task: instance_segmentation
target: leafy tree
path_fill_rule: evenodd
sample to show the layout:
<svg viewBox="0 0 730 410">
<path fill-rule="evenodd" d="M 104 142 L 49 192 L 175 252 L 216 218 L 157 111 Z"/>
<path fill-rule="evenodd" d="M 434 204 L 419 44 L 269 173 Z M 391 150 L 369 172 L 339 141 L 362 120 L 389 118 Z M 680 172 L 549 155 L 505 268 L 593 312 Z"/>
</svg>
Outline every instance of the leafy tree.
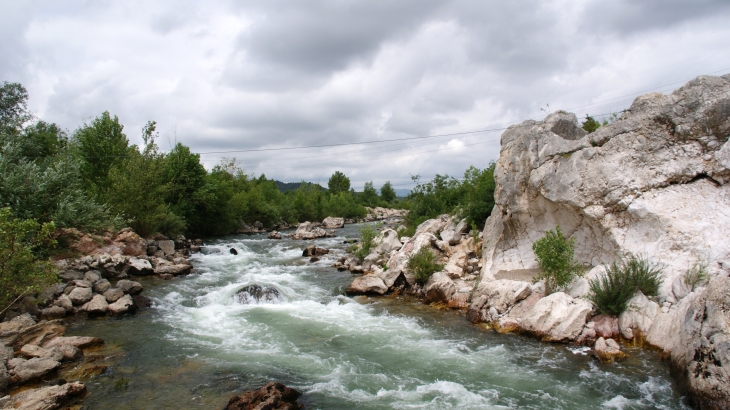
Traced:
<svg viewBox="0 0 730 410">
<path fill-rule="evenodd" d="M 460 202 L 462 216 L 467 219 L 467 223 L 483 227 L 494 206 L 494 194 L 496 187 L 496 183 L 494 177 L 495 164 L 493 161 L 488 168 L 481 170 L 473 166 L 465 171 L 461 189 L 463 192 L 463 196 Z"/>
<path fill-rule="evenodd" d="M 348 192 L 350 189 L 350 182 L 349 178 L 345 176 L 342 172 L 336 171 L 330 178 L 328 182 L 328 188 L 331 194 L 336 194 L 342 192 Z"/>
<path fill-rule="evenodd" d="M 366 182 L 364 186 L 363 192 L 359 196 L 360 202 L 366 206 L 374 207 L 378 205 L 378 201 L 379 199 L 378 194 L 374 187 L 372 182 Z"/>
<path fill-rule="evenodd" d="M 546 232 L 545 236 L 533 243 L 532 248 L 535 254 L 541 273 L 536 278 L 536 280 L 545 279 L 545 284 L 546 294 L 550 294 L 556 291 L 561 290 L 568 286 L 576 275 L 582 272 L 582 266 L 573 259 L 575 244 L 574 239 L 566 239 L 558 225 L 555 230 Z"/>
<path fill-rule="evenodd" d="M 386 181 L 380 189 L 380 195 L 382 200 L 388 203 L 394 202 L 397 198 L 396 192 L 394 190 L 390 181 Z"/>
<path fill-rule="evenodd" d="M 5 307 L 17 297 L 25 293 L 36 291 L 56 281 L 54 266 L 49 261 L 40 259 L 37 254 L 39 248 L 55 246 L 55 242 L 51 238 L 51 234 L 56 227 L 51 223 L 40 224 L 31 218 L 25 220 L 13 218 L 10 208 L 1 208 L 0 213 L 0 306 Z"/>
<path fill-rule="evenodd" d="M 192 226 L 197 227 L 202 216 L 200 209 L 202 204 L 206 199 L 204 188 L 206 184 L 207 171 L 200 163 L 200 155 L 191 153 L 190 148 L 178 142 L 169 153 L 165 156 L 162 177 L 169 185 L 166 194 L 165 200 L 176 214 L 185 219 Z M 144 132 L 149 132 L 148 127 Z"/>
<path fill-rule="evenodd" d="M 113 166 L 121 164 L 129 153 L 128 140 L 123 131 L 123 127 L 116 116 L 113 117 L 106 111 L 89 123 L 75 131 L 72 140 L 75 149 L 81 159 L 81 176 L 91 190 L 96 193 L 109 188 L 109 171 Z"/>
<path fill-rule="evenodd" d="M 601 126 L 600 122 L 595 120 L 593 117 L 587 115 L 586 113 L 586 118 L 582 125 L 582 128 L 589 133 L 593 133 L 594 132 Z"/>
<path fill-rule="evenodd" d="M 4 128 L 14 130 L 19 129 L 25 122 L 29 121 L 32 117 L 29 113 L 27 108 L 28 94 L 24 86 L 18 83 L 3 82 L 0 88 L 0 128 Z"/>
</svg>

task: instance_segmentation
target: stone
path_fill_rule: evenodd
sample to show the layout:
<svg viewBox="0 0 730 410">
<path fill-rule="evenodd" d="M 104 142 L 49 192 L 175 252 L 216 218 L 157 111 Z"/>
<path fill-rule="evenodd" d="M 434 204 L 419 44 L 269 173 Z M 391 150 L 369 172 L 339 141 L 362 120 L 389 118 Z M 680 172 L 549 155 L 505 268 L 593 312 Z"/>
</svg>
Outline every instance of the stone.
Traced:
<svg viewBox="0 0 730 410">
<path fill-rule="evenodd" d="M 113 240 L 114 246 L 121 250 L 122 255 L 135 256 L 140 256 L 145 254 L 147 245 L 146 241 L 129 228 L 123 228 L 120 232 Z"/>
<path fill-rule="evenodd" d="M 310 245 L 305 248 L 302 253 L 303 258 L 304 257 L 309 257 L 327 254 L 330 252 L 328 249 L 319 248 L 314 245 Z"/>
<path fill-rule="evenodd" d="M 128 295 L 123 295 L 115 301 L 108 305 L 108 310 L 111 314 L 118 315 L 133 312 L 135 309 L 135 304 L 132 296 Z"/>
<path fill-rule="evenodd" d="M 293 235 L 291 235 L 291 239 L 304 240 L 308 240 L 315 239 L 323 237 L 330 237 L 335 236 L 328 233 L 323 229 L 315 225 L 310 222 L 303 222 L 298 225 L 297 229 Z"/>
<path fill-rule="evenodd" d="M 574 298 L 585 298 L 589 295 L 590 291 L 590 286 L 589 282 L 586 278 L 578 276 L 569 284 L 565 291 L 569 295 Z"/>
<path fill-rule="evenodd" d="M 103 295 L 97 294 L 92 299 L 92 300 L 82 306 L 80 310 L 86 312 L 91 315 L 102 315 L 107 313 L 108 308 L 108 304 L 105 297 Z"/>
<path fill-rule="evenodd" d="M 689 294 L 693 290 L 684 280 L 684 276 L 677 276 L 672 284 L 672 293 L 676 300 L 680 300 Z"/>
<path fill-rule="evenodd" d="M 175 264 L 173 265 L 165 265 L 159 266 L 155 268 L 154 273 L 161 276 L 167 274 L 174 276 L 186 275 L 192 272 L 193 267 L 191 265 L 183 264 Z"/>
<path fill-rule="evenodd" d="M 429 233 L 435 235 L 442 231 L 446 227 L 451 223 L 451 217 L 447 214 L 443 214 L 436 218 L 427 220 L 423 222 L 416 228 L 416 232 L 415 236 L 421 233 Z"/>
<path fill-rule="evenodd" d="M 505 279 L 490 281 L 482 281 L 476 288 L 472 297 L 475 301 L 479 301 L 481 296 L 484 296 L 480 306 L 475 306 L 476 309 L 489 308 L 494 307 L 499 314 L 504 313 L 520 301 L 528 297 L 532 294 L 532 289 L 530 283 Z"/>
<path fill-rule="evenodd" d="M 145 296 L 141 295 L 137 294 L 139 295 L 132 295 L 132 298 L 135 304 L 135 309 L 138 310 L 145 310 L 149 308 L 153 305 L 153 303 L 151 299 Z"/>
<path fill-rule="evenodd" d="M 670 360 L 672 372 L 678 380 L 682 389 L 689 393 L 695 408 L 720 409 L 730 409 L 730 277 L 714 277 L 700 295 L 693 300 L 682 319 L 677 340 L 671 352 Z"/>
<path fill-rule="evenodd" d="M 10 379 L 11 377 L 7 370 L 7 369 L 4 363 L 0 363 L 0 397 L 7 388 L 10 383 Z M 0 401 L 0 405 L 4 408 L 7 408 L 4 406 L 2 406 L 2 401 Z"/>
<path fill-rule="evenodd" d="M 73 403 L 76 399 L 80 399 L 84 396 L 86 389 L 84 385 L 76 382 L 60 385 L 44 387 L 26 390 L 9 397 L 7 404 L 4 408 L 10 408 L 18 410 L 23 410 L 58 409 Z"/>
<path fill-rule="evenodd" d="M 593 308 L 590 302 L 579 299 L 575 299 L 562 292 L 556 292 L 539 300 L 522 318 L 521 327 L 526 331 L 540 337 L 543 341 L 564 342 L 575 340 L 582 331 Z"/>
<path fill-rule="evenodd" d="M 106 279 L 100 279 L 93 284 L 92 288 L 93 292 L 97 293 L 102 294 L 111 288 L 111 283 Z"/>
<path fill-rule="evenodd" d="M 47 319 L 56 319 L 65 317 L 67 313 L 66 309 L 62 307 L 53 305 L 47 308 L 42 309 L 40 312 L 42 318 Z"/>
<path fill-rule="evenodd" d="M 84 275 L 84 280 L 92 284 L 101 279 L 101 275 L 98 271 L 90 270 L 92 271 L 87 271 Z"/>
<path fill-rule="evenodd" d="M 457 224 L 454 231 L 460 235 L 465 235 L 469 232 L 470 228 L 468 224 L 466 219 L 464 218 Z"/>
<path fill-rule="evenodd" d="M 381 295 L 387 292 L 388 288 L 385 284 L 382 279 L 374 275 L 365 275 L 355 278 L 346 290 L 346 295 L 363 295 L 374 294 Z"/>
<path fill-rule="evenodd" d="M 452 279 L 460 278 L 464 273 L 464 271 L 467 265 L 467 259 L 468 257 L 466 252 L 462 250 L 459 250 L 452 255 L 442 271 L 446 272 Z"/>
<path fill-rule="evenodd" d="M 415 235 L 406 241 L 400 249 L 391 255 L 387 263 L 387 269 L 397 273 L 404 272 L 407 268 L 408 260 L 411 256 L 419 251 L 423 247 L 428 247 L 432 249 L 437 240 L 436 236 L 431 233 L 426 232 Z"/>
<path fill-rule="evenodd" d="M 61 353 L 60 354 L 61 359 L 58 361 L 72 361 L 80 359 L 83 355 L 82 350 L 75 346 L 65 344 L 63 345 L 51 347 L 48 351 Z"/>
<path fill-rule="evenodd" d="M 26 344 L 20 350 L 21 355 L 27 358 L 39 358 L 45 356 L 49 351 L 39 346 L 34 345 Z"/>
<path fill-rule="evenodd" d="M 671 306 L 668 312 L 657 314 L 646 337 L 646 343 L 662 350 L 665 354 L 669 354 L 677 343 L 679 343 L 681 327 L 688 310 L 701 294 L 698 292 L 691 292 L 690 294 L 681 299 L 679 303 Z"/>
<path fill-rule="evenodd" d="M 280 383 L 271 382 L 256 390 L 250 391 L 241 396 L 233 396 L 223 410 L 250 410 L 254 409 L 269 410 L 297 410 L 304 408 L 296 401 L 302 394 L 298 391 L 287 387 Z"/>
<path fill-rule="evenodd" d="M 124 296 L 124 292 L 122 289 L 118 288 L 112 288 L 108 290 L 103 294 L 106 299 L 108 303 L 113 303 L 120 299 L 120 298 Z"/>
<path fill-rule="evenodd" d="M 381 255 L 388 254 L 401 248 L 402 244 L 398 237 L 398 233 L 392 229 L 385 229 L 375 238 L 374 242 L 376 245 L 373 251 Z"/>
<path fill-rule="evenodd" d="M 54 303 L 54 305 L 64 308 L 67 312 L 70 312 L 74 310 L 73 303 L 68 296 L 69 295 L 62 294 Z"/>
<path fill-rule="evenodd" d="M 280 232 L 276 231 L 269 232 L 268 239 L 275 239 L 279 240 L 282 239 L 282 236 Z"/>
<path fill-rule="evenodd" d="M 462 236 L 452 229 L 448 229 L 441 232 L 440 235 L 442 239 L 443 240 L 449 243 L 449 245 L 456 245 L 462 240 Z"/>
<path fill-rule="evenodd" d="M 84 278 L 84 273 L 81 272 L 77 270 L 65 270 L 67 271 L 62 271 L 58 273 L 58 277 L 62 280 L 66 282 L 70 282 L 75 280 L 79 280 Z"/>
<path fill-rule="evenodd" d="M 599 337 L 594 346 L 594 353 L 596 357 L 604 363 L 608 363 L 622 359 L 626 357 L 626 354 L 620 350 L 619 344 L 613 339 L 604 339 L 604 337 Z"/>
<path fill-rule="evenodd" d="M 122 290 L 125 294 L 136 295 L 140 294 L 143 290 L 142 286 L 139 282 L 127 280 L 121 280 L 117 282 L 116 287 Z"/>
<path fill-rule="evenodd" d="M 5 363 L 14 357 L 14 352 L 12 348 L 3 344 L 0 344 L 0 363 Z"/>
<path fill-rule="evenodd" d="M 151 264 L 148 260 L 135 258 L 129 258 L 128 265 L 127 274 L 133 276 L 146 276 L 155 273 Z"/>
<path fill-rule="evenodd" d="M 96 337 L 80 336 L 59 336 L 47 342 L 42 345 L 43 348 L 48 349 L 58 346 L 67 345 L 74 346 L 80 349 L 95 347 L 105 344 L 102 339 Z"/>
<path fill-rule="evenodd" d="M 607 339 L 616 338 L 619 336 L 619 321 L 617 317 L 605 315 L 596 315 L 591 320 L 594 325 L 593 327 L 595 331 L 597 337 L 602 337 Z"/>
<path fill-rule="evenodd" d="M 27 382 L 44 376 L 60 367 L 61 363 L 49 358 L 33 358 L 26 361 L 24 361 L 16 365 L 13 370 L 13 375 L 11 378 L 11 384 L 22 384 Z"/>
<path fill-rule="evenodd" d="M 251 284 L 237 291 L 234 297 L 237 302 L 243 304 L 274 303 L 282 300 L 282 296 L 278 289 L 272 286 L 263 286 L 256 284 Z"/>
<path fill-rule="evenodd" d="M 157 246 L 159 250 L 162 250 L 165 256 L 172 255 L 175 253 L 175 244 L 173 240 L 161 240 L 156 242 L 159 244 Z"/>
<path fill-rule="evenodd" d="M 91 288 L 92 287 L 92 283 L 86 280 L 75 280 L 74 279 L 73 284 L 75 287 L 87 288 Z"/>
<path fill-rule="evenodd" d="M 437 272 L 432 275 L 424 286 L 425 294 L 424 303 L 447 303 L 452 297 L 456 291 L 455 285 L 452 279 L 444 272 Z"/>
<path fill-rule="evenodd" d="M 47 341 L 64 334 L 66 330 L 62 320 L 43 320 L 31 326 L 24 326 L 19 329 L 15 333 L 9 332 L 6 337 L 2 337 L 3 344 L 19 349 L 26 344 L 41 345 Z M 0 331 L 0 334 L 5 333 Z"/>
<path fill-rule="evenodd" d="M 494 276 L 497 272 L 536 268 L 537 264 L 531 244 L 558 225 L 575 240 L 575 258 L 581 263 L 593 266 L 611 264 L 621 253 L 643 254 L 663 263 L 665 279 L 659 290 L 659 300 L 668 300 L 676 279 L 701 257 L 708 263 L 708 273 L 716 275 L 723 271 L 722 262 L 730 260 L 730 213 L 725 212 L 730 194 L 730 171 L 728 167 L 730 116 L 728 101 L 730 77 L 700 76 L 669 94 L 653 93 L 636 98 L 630 108 L 615 121 L 590 134 L 584 132 L 574 114 L 559 111 L 550 114 L 542 121 L 529 120 L 509 128 L 501 135 L 501 152 L 495 168 L 495 206 L 484 227 L 483 274 Z"/>
<path fill-rule="evenodd" d="M 329 216 L 323 220 L 322 223 L 322 228 L 327 229 L 333 229 L 340 228 L 344 227 L 344 218 L 336 217 L 331 217 Z"/>
<path fill-rule="evenodd" d="M 637 292 L 627 303 L 626 310 L 619 315 L 619 329 L 623 337 L 627 339 L 632 339 L 637 336 L 646 336 L 651 328 L 654 319 L 660 312 L 660 307 L 657 303 L 650 300 L 638 290 Z"/>
</svg>

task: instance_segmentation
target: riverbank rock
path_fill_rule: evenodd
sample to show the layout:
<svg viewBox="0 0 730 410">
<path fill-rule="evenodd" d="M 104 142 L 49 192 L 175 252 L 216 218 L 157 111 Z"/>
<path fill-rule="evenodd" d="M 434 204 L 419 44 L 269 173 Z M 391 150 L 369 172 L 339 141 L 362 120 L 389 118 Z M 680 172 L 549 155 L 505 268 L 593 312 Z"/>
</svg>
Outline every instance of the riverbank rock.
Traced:
<svg viewBox="0 0 730 410">
<path fill-rule="evenodd" d="M 346 288 L 346 294 L 351 295 L 363 295 L 374 294 L 381 295 L 387 292 L 388 288 L 385 284 L 382 279 L 374 275 L 365 275 L 358 277 Z"/>
<path fill-rule="evenodd" d="M 326 217 L 322 222 L 322 228 L 327 229 L 336 229 L 344 227 L 344 218 L 336 217 Z"/>
<path fill-rule="evenodd" d="M 575 340 L 582 331 L 593 308 L 589 302 L 573 298 L 562 292 L 556 292 L 539 300 L 522 318 L 521 327 L 526 331 L 540 337 L 542 341 L 566 342 Z"/>
<path fill-rule="evenodd" d="M 108 311 L 112 314 L 118 315 L 133 312 L 137 309 L 133 299 L 131 295 L 123 295 L 116 300 L 112 303 L 108 305 Z"/>
<path fill-rule="evenodd" d="M 528 297 L 532 294 L 532 288 L 530 284 L 526 282 L 503 279 L 492 281 L 485 281 L 481 282 L 474 291 L 472 298 L 473 302 L 470 308 L 476 311 L 483 309 L 487 309 L 494 308 L 498 314 L 504 313 L 520 301 Z"/>
<path fill-rule="evenodd" d="M 644 337 L 648 334 L 652 326 L 654 319 L 661 310 L 657 303 L 650 300 L 638 290 L 637 292 L 627 303 L 626 310 L 619 315 L 619 329 L 623 337 L 630 340 L 637 336 Z"/>
<path fill-rule="evenodd" d="M 10 371 L 11 376 L 10 380 L 11 384 L 23 384 L 29 381 L 37 379 L 56 370 L 61 366 L 61 362 L 48 358 L 33 358 L 28 360 L 22 359 L 11 359 L 17 361 Z"/>
<path fill-rule="evenodd" d="M 311 257 L 328 254 L 330 251 L 327 249 L 319 248 L 314 245 L 311 245 L 306 247 L 303 251 L 302 256 L 305 257 Z"/>
<path fill-rule="evenodd" d="M 283 238 L 282 237 L 281 233 L 275 230 L 275 231 L 270 232 L 268 236 L 268 239 L 275 239 L 279 240 Z"/>
<path fill-rule="evenodd" d="M 263 286 L 257 284 L 253 284 L 244 287 L 236 293 L 235 297 L 238 302 L 244 304 L 267 303 L 273 303 L 282 299 L 281 293 L 275 287 Z"/>
<path fill-rule="evenodd" d="M 335 234 L 330 233 L 310 222 L 304 222 L 299 224 L 295 233 L 290 236 L 292 239 L 301 240 L 310 240 L 325 237 L 333 237 Z"/>
<path fill-rule="evenodd" d="M 50 349 L 57 346 L 67 345 L 76 347 L 80 349 L 83 349 L 100 346 L 104 344 L 103 339 L 95 337 L 83 336 L 59 336 L 43 344 L 42 347 L 46 349 Z"/>
<path fill-rule="evenodd" d="M 304 407 L 297 402 L 302 393 L 294 389 L 287 387 L 280 383 L 271 382 L 256 390 L 250 391 L 241 396 L 235 396 L 230 399 L 224 410 L 251 410 L 255 409 L 268 410 L 298 410 Z"/>
<path fill-rule="evenodd" d="M 604 339 L 603 337 L 599 337 L 594 346 L 594 353 L 596 357 L 604 363 L 608 363 L 620 360 L 626 357 L 626 354 L 620 350 L 620 346 L 615 340 L 611 339 Z"/>
<path fill-rule="evenodd" d="M 718 277 L 713 279 L 697 298 L 691 303 L 682 319 L 678 337 L 671 353 L 671 365 L 673 374 L 677 377 L 683 389 L 689 392 L 696 408 L 709 409 L 730 409 L 730 277 Z"/>
<path fill-rule="evenodd" d="M 31 410 L 51 410 L 61 408 L 73 404 L 75 400 L 82 398 L 86 391 L 85 386 L 81 383 L 76 382 L 72 383 L 68 383 L 58 386 L 51 386 L 25 390 L 17 394 L 0 399 L 0 406 L 4 409 Z"/>
<path fill-rule="evenodd" d="M 108 304 L 105 297 L 103 295 L 97 294 L 87 303 L 80 308 L 81 311 L 85 311 L 90 315 L 101 315 L 106 314 L 108 308 Z"/>
<path fill-rule="evenodd" d="M 556 226 L 576 240 L 575 257 L 579 262 L 593 266 L 610 264 L 619 255 L 627 253 L 644 254 L 663 263 L 666 277 L 659 291 L 659 302 L 676 302 L 671 288 L 676 279 L 698 260 L 707 261 L 709 274 L 727 276 L 730 272 L 730 217 L 728 210 L 730 171 L 730 74 L 721 77 L 703 76 L 696 78 L 670 94 L 654 93 L 638 97 L 620 118 L 590 134 L 581 129 L 575 115 L 561 111 L 550 114 L 542 121 L 527 121 L 510 127 L 501 137 L 501 152 L 495 171 L 495 207 L 484 227 L 483 276 L 493 276 L 501 270 L 531 269 L 537 266 L 531 244 Z"/>
<path fill-rule="evenodd" d="M 117 288 L 123 291 L 123 293 L 132 295 L 136 295 L 140 294 L 143 290 L 142 286 L 139 282 L 127 280 L 121 280 L 117 282 L 116 287 Z"/>
<path fill-rule="evenodd" d="M 452 279 L 444 272 L 436 272 L 428 280 L 424 287 L 425 292 L 424 303 L 447 303 L 452 297 L 456 291 L 456 287 Z"/>
<path fill-rule="evenodd" d="M 378 207 L 370 208 L 372 207 L 365 207 L 368 213 L 365 218 L 366 222 L 367 221 L 381 220 L 391 218 L 401 218 L 407 215 L 408 211 L 407 210 L 386 208 Z"/>
</svg>

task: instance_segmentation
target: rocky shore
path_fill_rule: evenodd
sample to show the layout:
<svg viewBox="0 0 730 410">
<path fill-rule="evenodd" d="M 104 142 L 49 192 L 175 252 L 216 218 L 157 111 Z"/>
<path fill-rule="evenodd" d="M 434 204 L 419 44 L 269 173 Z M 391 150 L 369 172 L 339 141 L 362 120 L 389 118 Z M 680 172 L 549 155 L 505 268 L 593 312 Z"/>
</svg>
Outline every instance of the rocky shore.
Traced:
<svg viewBox="0 0 730 410">
<path fill-rule="evenodd" d="M 484 244 L 475 244 L 463 221 L 457 224 L 447 214 L 420 224 L 412 238 L 398 238 L 396 230 L 385 229 L 376 240 L 377 248 L 361 261 L 353 257 L 341 259 L 335 267 L 364 275 L 355 278 L 346 293 L 376 295 L 403 292 L 419 295 L 424 301 L 464 310 L 471 323 L 484 323 L 499 332 L 518 332 L 532 335 L 542 340 L 591 346 L 597 358 L 606 363 L 624 358 L 620 342 L 649 346 L 671 361 L 672 372 L 698 409 L 730 409 L 730 238 L 730 107 L 730 76 L 719 77 L 699 77 L 669 95 L 657 93 L 640 96 L 620 118 L 589 135 L 580 127 L 574 114 L 559 111 L 540 121 L 529 121 L 510 127 L 501 137 L 501 153 L 495 170 L 495 206 L 481 235 Z M 658 296 L 650 298 L 637 291 L 619 317 L 600 315 L 589 299 L 589 281 L 603 274 L 605 266 L 628 254 L 643 254 L 661 264 L 664 278 Z M 539 271 L 531 244 L 556 226 L 576 241 L 576 259 L 588 267 L 586 275 L 577 278 L 563 291 L 545 295 L 544 283 L 531 280 Z M 416 282 L 407 260 L 425 246 L 446 266 L 422 285 Z M 699 262 L 708 268 L 709 282 L 688 284 L 684 275 Z"/>
</svg>

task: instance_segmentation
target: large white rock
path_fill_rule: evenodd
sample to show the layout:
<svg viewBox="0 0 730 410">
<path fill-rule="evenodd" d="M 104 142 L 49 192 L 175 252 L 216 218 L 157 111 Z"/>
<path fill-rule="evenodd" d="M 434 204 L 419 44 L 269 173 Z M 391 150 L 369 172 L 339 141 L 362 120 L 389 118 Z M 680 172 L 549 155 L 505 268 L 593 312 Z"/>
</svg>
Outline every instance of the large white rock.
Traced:
<svg viewBox="0 0 730 410">
<path fill-rule="evenodd" d="M 298 225 L 297 229 L 293 235 L 292 234 L 292 239 L 305 240 L 314 239 L 323 237 L 328 236 L 327 232 L 323 229 L 319 227 L 315 226 L 310 222 L 303 222 Z"/>
<path fill-rule="evenodd" d="M 589 302 L 579 299 L 575 299 L 562 292 L 556 292 L 538 301 L 531 309 L 527 311 L 521 319 L 521 328 L 539 337 L 544 341 L 572 341 L 581 333 L 592 310 L 592 306 Z"/>
<path fill-rule="evenodd" d="M 396 231 L 392 229 L 385 229 L 375 238 L 374 242 L 377 246 L 373 250 L 379 254 L 388 254 L 392 252 L 401 248 L 402 244 L 400 240 Z"/>
<path fill-rule="evenodd" d="M 427 246 L 430 248 L 436 244 L 437 240 L 436 236 L 428 232 L 427 232 L 417 234 L 412 237 L 396 252 L 391 256 L 387 263 L 388 270 L 399 273 L 404 271 L 407 267 L 408 260 L 411 256 L 419 251 L 423 247 Z"/>
<path fill-rule="evenodd" d="M 333 217 L 329 216 L 323 220 L 322 223 L 322 227 L 325 229 L 331 229 L 342 228 L 344 225 L 344 218 L 338 217 Z"/>
<path fill-rule="evenodd" d="M 468 256 L 466 252 L 461 249 L 453 254 L 446 265 L 443 270 L 452 278 L 460 278 L 464 273 L 464 269 L 466 268 Z"/>
<path fill-rule="evenodd" d="M 494 307 L 499 314 L 504 313 L 518 302 L 526 298 L 532 294 L 532 288 L 529 283 L 522 281 L 517 281 L 504 279 L 489 281 L 482 281 L 473 293 L 472 299 L 476 301 L 482 295 L 486 297 L 485 302 L 481 307 L 488 309 Z"/>
<path fill-rule="evenodd" d="M 627 339 L 632 339 L 638 335 L 637 331 L 642 335 L 646 336 L 651 328 L 655 317 L 660 313 L 661 309 L 657 303 L 650 300 L 642 293 L 638 291 L 627 303 L 626 310 L 619 315 L 619 328 L 623 337 Z"/>
<path fill-rule="evenodd" d="M 700 294 L 696 292 L 692 292 L 681 300 L 678 304 L 673 305 L 666 313 L 660 312 L 655 316 L 651 327 L 646 335 L 646 342 L 651 345 L 663 350 L 666 353 L 670 353 L 675 344 L 677 344 L 679 339 L 681 326 L 688 309 Z"/>
<path fill-rule="evenodd" d="M 707 261 L 711 274 L 730 273 L 730 187 L 730 144 L 726 139 L 730 133 L 730 74 L 722 77 L 701 76 L 668 95 L 654 93 L 639 97 L 618 120 L 587 135 L 579 126 L 575 115 L 562 112 L 551 113 L 544 121 L 527 121 L 509 128 L 501 137 L 501 153 L 495 169 L 495 207 L 484 227 L 483 272 L 485 279 L 501 270 L 531 269 L 537 267 L 531 244 L 559 224 L 564 233 L 576 239 L 576 258 L 581 262 L 592 266 L 610 264 L 619 255 L 629 252 L 648 255 L 651 259 L 662 262 L 667 277 L 660 289 L 660 300 L 670 299 L 673 280 L 699 259 Z"/>
<path fill-rule="evenodd" d="M 449 301 L 456 291 L 455 284 L 447 274 L 443 272 L 437 272 L 432 275 L 424 286 L 425 294 L 424 302 L 429 303 L 438 302 L 445 303 Z"/>
<path fill-rule="evenodd" d="M 374 275 L 364 275 L 354 279 L 345 292 L 349 295 L 374 294 L 383 295 L 388 289 L 382 279 Z"/>
</svg>

